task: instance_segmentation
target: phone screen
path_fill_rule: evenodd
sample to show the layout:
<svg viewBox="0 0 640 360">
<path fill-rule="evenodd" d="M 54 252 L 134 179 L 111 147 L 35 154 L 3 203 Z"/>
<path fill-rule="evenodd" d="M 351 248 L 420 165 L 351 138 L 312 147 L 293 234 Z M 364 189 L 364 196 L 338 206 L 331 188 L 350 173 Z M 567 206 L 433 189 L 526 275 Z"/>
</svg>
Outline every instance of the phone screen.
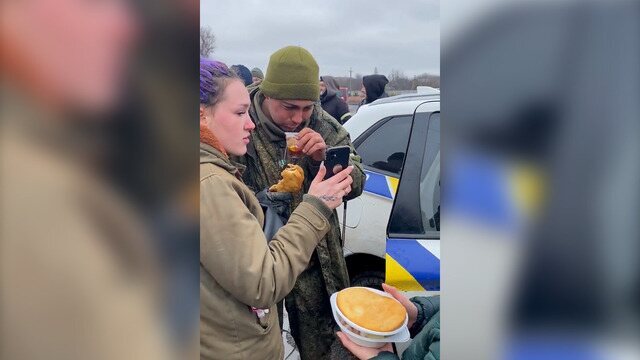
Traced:
<svg viewBox="0 0 640 360">
<path fill-rule="evenodd" d="M 326 153 L 326 158 L 324 164 L 327 170 L 325 177 L 327 179 L 346 168 L 348 166 L 349 162 L 350 149 L 349 146 L 340 146 L 338 147 L 329 148 Z"/>
</svg>

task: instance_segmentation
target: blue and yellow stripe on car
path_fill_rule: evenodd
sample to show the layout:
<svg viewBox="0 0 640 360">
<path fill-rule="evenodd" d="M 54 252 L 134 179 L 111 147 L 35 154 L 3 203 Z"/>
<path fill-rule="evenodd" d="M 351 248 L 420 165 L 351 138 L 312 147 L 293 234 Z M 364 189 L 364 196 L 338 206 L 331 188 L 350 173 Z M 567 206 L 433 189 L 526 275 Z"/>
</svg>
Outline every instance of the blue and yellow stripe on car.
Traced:
<svg viewBox="0 0 640 360">
<path fill-rule="evenodd" d="M 364 191 L 389 199 L 393 200 L 395 196 L 398 186 L 399 179 L 395 177 L 385 175 L 371 171 L 365 170 L 366 179 L 365 184 Z"/>
<path fill-rule="evenodd" d="M 386 278 L 385 282 L 403 291 L 439 291 L 440 283 L 440 269 L 439 240 L 393 239 L 387 239 L 386 246 Z M 365 169 L 366 179 L 364 191 L 392 200 L 394 199 L 398 188 L 399 178 L 385 175 L 371 171 Z"/>
<path fill-rule="evenodd" d="M 544 175 L 539 168 L 531 164 L 503 161 L 485 156 L 469 155 L 453 157 L 450 166 L 447 190 L 448 208 L 451 214 L 498 229 L 513 230 L 521 229 L 535 218 L 544 200 L 545 190 L 545 184 Z"/>
<path fill-rule="evenodd" d="M 386 248 L 386 277 L 385 282 L 403 291 L 440 291 L 440 247 L 439 240 L 394 239 L 387 239 Z"/>
</svg>

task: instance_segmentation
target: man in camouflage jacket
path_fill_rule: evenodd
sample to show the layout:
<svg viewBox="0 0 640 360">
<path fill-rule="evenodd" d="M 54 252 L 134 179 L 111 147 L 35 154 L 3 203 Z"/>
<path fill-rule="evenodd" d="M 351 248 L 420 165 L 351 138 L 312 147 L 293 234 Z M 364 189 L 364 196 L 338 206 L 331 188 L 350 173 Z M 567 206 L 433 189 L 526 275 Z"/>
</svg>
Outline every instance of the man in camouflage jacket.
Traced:
<svg viewBox="0 0 640 360">
<path fill-rule="evenodd" d="M 234 160 L 246 166 L 242 179 L 253 191 L 258 192 L 278 182 L 281 178 L 280 172 L 287 162 L 285 131 L 299 132 L 298 143 L 304 155 L 297 162 L 306 173 L 302 192 L 293 194 L 292 210 L 302 201 L 302 195 L 308 191 L 310 183 L 319 169 L 327 148 L 345 145 L 351 147 L 350 164 L 354 165 L 352 190 L 344 199 L 353 199 L 361 194 L 365 178 L 360 159 L 352 145 L 348 133 L 340 124 L 321 108 L 319 101 L 319 75 L 318 66 L 310 53 L 303 48 L 290 46 L 279 50 L 271 56 L 266 76 L 260 87 L 249 89 L 252 103 L 249 112 L 257 127 L 251 134 L 247 153 L 244 157 Z M 295 287 L 285 300 L 291 330 L 302 359 L 322 359 L 327 357 L 331 346 L 335 339 L 336 324 L 333 319 L 329 299 L 331 294 L 349 286 L 348 273 L 344 256 L 338 216 L 335 210 L 330 220 L 331 228 L 316 249 L 306 270 L 298 277 Z"/>
</svg>

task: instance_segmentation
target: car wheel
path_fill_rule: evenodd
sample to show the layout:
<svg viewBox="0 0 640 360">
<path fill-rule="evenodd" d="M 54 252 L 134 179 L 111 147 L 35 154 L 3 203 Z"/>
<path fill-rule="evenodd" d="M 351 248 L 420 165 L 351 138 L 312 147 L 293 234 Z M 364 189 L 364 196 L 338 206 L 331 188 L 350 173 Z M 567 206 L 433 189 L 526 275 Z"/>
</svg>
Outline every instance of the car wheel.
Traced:
<svg viewBox="0 0 640 360">
<path fill-rule="evenodd" d="M 360 286 L 374 288 L 382 291 L 382 284 L 385 280 L 385 275 L 383 271 L 369 270 L 371 271 L 364 271 L 355 275 L 351 280 L 351 286 Z"/>
</svg>

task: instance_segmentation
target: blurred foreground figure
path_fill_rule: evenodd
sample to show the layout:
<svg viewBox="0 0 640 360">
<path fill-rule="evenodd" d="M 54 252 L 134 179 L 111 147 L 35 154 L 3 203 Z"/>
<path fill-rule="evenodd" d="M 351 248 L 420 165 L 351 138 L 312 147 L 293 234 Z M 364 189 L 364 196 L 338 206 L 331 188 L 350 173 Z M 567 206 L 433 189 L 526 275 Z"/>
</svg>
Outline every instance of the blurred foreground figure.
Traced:
<svg viewBox="0 0 640 360">
<path fill-rule="evenodd" d="M 638 223 L 640 204 L 640 168 L 638 135 L 640 131 L 640 39 L 640 1 L 565 1 L 556 3 L 546 2 L 500 2 L 499 9 L 471 10 L 488 16 L 477 22 L 458 16 L 458 20 L 469 27 L 459 30 L 457 40 L 443 43 L 442 83 L 445 147 L 447 181 L 443 220 L 443 269 L 442 358 L 460 359 L 640 359 L 640 240 Z"/>
<path fill-rule="evenodd" d="M 35 0 L 31 1 L 4 1 L 0 6 L 2 125 L 0 146 L 2 270 L 2 339 L 0 357 L 4 359 L 164 359 L 169 355 L 159 303 L 156 259 L 142 218 L 101 173 L 107 148 L 98 118 L 103 118 L 113 108 L 122 92 L 121 84 L 131 49 L 138 34 L 137 23 L 127 2 L 111 0 L 96 2 L 65 0 L 57 1 Z"/>
</svg>

